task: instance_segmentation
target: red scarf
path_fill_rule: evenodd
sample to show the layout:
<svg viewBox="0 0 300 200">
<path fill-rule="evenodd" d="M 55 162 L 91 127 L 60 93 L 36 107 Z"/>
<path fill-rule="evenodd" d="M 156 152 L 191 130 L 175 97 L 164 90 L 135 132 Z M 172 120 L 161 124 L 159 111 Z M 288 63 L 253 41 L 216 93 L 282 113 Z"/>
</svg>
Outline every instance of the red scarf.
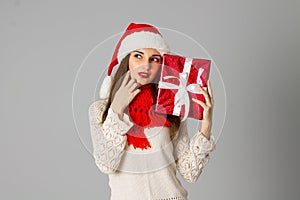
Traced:
<svg viewBox="0 0 300 200">
<path fill-rule="evenodd" d="M 135 148 L 147 149 L 152 147 L 144 133 L 144 129 L 147 128 L 162 126 L 169 127 L 171 126 L 171 122 L 168 120 L 164 114 L 155 113 L 156 96 L 151 89 L 154 85 L 152 84 L 148 84 L 140 87 L 141 91 L 140 93 L 136 95 L 129 105 L 125 112 L 128 114 L 129 111 L 129 116 L 134 125 L 129 130 L 127 133 L 127 138 L 128 146 L 131 145 Z"/>
</svg>

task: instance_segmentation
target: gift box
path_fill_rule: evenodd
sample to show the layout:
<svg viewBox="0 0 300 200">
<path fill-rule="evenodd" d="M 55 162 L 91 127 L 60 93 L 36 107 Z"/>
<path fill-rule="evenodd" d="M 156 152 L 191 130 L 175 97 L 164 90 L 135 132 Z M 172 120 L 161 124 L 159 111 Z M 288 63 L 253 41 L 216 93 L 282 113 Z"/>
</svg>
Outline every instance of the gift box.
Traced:
<svg viewBox="0 0 300 200">
<path fill-rule="evenodd" d="M 210 67 L 211 62 L 210 60 L 195 58 L 188 58 L 181 56 L 176 55 L 164 54 L 160 80 L 158 86 L 158 94 L 157 98 L 155 111 L 159 113 L 170 114 L 177 116 L 183 116 L 183 120 L 187 119 L 187 117 L 198 119 L 200 120 L 203 119 L 203 108 L 197 103 L 192 100 L 193 97 L 203 102 L 206 102 L 204 96 L 199 88 L 199 85 L 205 90 L 207 91 L 207 81 L 209 77 Z"/>
</svg>

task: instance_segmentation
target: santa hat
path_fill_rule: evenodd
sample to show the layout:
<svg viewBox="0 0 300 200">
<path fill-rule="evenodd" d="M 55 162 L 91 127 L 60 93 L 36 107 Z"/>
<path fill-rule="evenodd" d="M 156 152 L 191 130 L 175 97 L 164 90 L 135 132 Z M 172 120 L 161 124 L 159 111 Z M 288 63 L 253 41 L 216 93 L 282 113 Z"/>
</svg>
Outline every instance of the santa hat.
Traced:
<svg viewBox="0 0 300 200">
<path fill-rule="evenodd" d="M 111 86 L 112 81 L 111 74 L 114 67 L 121 62 L 123 58 L 131 52 L 138 49 L 143 48 L 155 48 L 162 55 L 170 51 L 169 47 L 167 43 L 163 38 L 161 34 L 158 29 L 151 25 L 147 24 L 140 24 L 130 23 L 125 32 L 117 44 L 110 64 L 108 68 L 107 76 L 105 77 L 100 89 L 100 99 L 104 99 L 109 97 L 109 93 Z"/>
</svg>

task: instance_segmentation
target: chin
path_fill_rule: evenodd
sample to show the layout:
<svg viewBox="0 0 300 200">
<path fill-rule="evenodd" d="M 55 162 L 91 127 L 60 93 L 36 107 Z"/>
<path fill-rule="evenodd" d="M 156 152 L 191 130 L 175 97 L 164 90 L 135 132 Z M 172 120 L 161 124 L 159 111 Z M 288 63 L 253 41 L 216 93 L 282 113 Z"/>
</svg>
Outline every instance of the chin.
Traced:
<svg viewBox="0 0 300 200">
<path fill-rule="evenodd" d="M 151 82 L 147 82 L 143 81 L 144 82 L 138 82 L 142 85 L 145 85 Z"/>
<path fill-rule="evenodd" d="M 145 85 L 151 83 L 153 82 L 150 80 L 138 80 L 137 82 L 142 85 Z"/>
</svg>

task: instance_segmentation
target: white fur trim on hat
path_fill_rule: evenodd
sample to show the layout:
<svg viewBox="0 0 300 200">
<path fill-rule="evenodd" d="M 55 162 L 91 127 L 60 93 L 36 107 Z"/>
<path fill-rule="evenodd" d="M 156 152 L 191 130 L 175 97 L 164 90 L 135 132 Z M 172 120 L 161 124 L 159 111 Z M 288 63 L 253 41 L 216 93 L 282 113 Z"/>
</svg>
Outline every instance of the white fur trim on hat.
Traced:
<svg viewBox="0 0 300 200">
<path fill-rule="evenodd" d="M 103 81 L 100 89 L 99 95 L 101 99 L 107 99 L 109 96 L 111 86 L 112 82 L 112 77 L 110 76 L 106 76 Z"/>
<path fill-rule="evenodd" d="M 146 48 L 153 48 L 157 49 L 160 53 L 162 55 L 165 53 L 169 53 L 170 49 L 169 50 L 169 46 L 160 34 L 152 32 L 146 31 L 141 31 L 139 32 L 135 32 L 131 34 L 124 38 L 121 44 L 117 55 L 119 63 L 128 53 L 129 53 L 137 49 Z"/>
</svg>

